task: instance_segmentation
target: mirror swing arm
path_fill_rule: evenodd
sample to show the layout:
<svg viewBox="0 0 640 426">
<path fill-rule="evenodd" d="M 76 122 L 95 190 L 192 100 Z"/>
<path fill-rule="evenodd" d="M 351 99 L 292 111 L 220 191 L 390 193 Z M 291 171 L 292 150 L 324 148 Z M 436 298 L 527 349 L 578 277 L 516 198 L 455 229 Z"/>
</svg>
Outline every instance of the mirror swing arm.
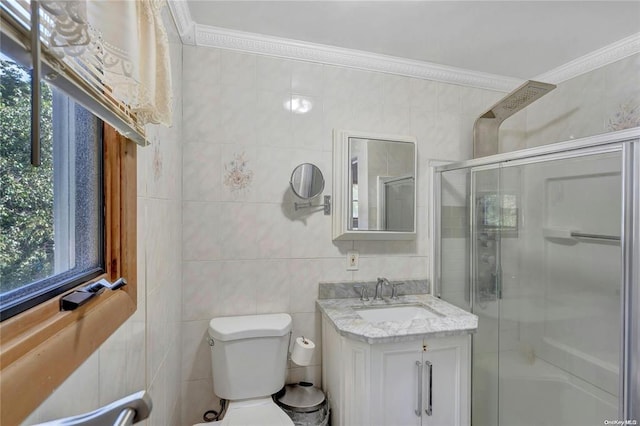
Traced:
<svg viewBox="0 0 640 426">
<path fill-rule="evenodd" d="M 295 211 L 302 209 L 318 207 L 322 207 L 323 209 L 324 215 L 331 215 L 331 196 L 326 194 L 323 198 L 324 203 L 322 204 L 313 205 L 311 201 L 304 202 L 300 203 L 298 202 L 294 202 Z"/>
</svg>

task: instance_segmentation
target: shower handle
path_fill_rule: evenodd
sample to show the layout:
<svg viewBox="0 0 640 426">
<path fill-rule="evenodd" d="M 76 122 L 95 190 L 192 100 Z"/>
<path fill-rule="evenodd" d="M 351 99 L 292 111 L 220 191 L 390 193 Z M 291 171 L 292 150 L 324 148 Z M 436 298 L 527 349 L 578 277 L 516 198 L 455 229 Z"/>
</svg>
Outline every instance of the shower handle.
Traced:
<svg viewBox="0 0 640 426">
<path fill-rule="evenodd" d="M 500 265 L 497 269 L 496 282 L 496 295 L 498 300 L 502 300 L 502 269 Z"/>
<path fill-rule="evenodd" d="M 421 362 L 416 360 L 415 364 L 418 368 L 418 406 L 416 410 L 415 411 L 416 416 L 421 417 L 422 409 L 422 400 L 423 378 L 422 380 L 423 374 L 423 366 Z"/>
</svg>

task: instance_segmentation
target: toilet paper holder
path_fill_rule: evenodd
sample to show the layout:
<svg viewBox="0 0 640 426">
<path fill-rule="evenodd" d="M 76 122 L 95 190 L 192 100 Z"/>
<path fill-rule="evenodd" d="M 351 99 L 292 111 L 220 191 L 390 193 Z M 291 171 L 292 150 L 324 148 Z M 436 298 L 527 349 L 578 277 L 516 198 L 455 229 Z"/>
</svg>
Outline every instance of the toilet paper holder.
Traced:
<svg viewBox="0 0 640 426">
<path fill-rule="evenodd" d="M 311 359 L 315 350 L 315 346 L 314 342 L 302 336 L 295 339 L 291 352 L 289 354 L 289 359 L 294 363 L 300 366 L 309 366 L 311 362 Z M 290 334 L 290 340 L 291 338 L 291 332 Z"/>
</svg>

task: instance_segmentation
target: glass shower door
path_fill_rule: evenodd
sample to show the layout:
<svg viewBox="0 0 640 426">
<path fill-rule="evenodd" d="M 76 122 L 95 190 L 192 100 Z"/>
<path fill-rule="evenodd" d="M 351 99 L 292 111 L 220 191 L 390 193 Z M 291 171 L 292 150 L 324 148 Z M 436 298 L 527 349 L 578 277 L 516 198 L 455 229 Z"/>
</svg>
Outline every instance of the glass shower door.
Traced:
<svg viewBox="0 0 640 426">
<path fill-rule="evenodd" d="M 546 161 L 529 162 L 518 165 L 503 164 L 500 171 L 501 218 L 498 291 L 499 306 L 498 367 L 498 425 L 527 426 L 604 424 L 604 420 L 617 420 L 618 408 L 621 320 L 622 253 L 620 243 L 622 207 L 621 190 L 621 152 L 617 151 L 564 158 L 551 157 Z"/>
<path fill-rule="evenodd" d="M 477 426 L 528 426 L 601 424 L 618 418 L 622 324 L 622 249 L 620 243 L 622 228 L 622 156 L 619 145 L 609 148 L 587 149 L 483 166 L 447 170 L 440 173 L 440 199 L 438 296 L 477 315 L 480 327 L 472 339 L 472 425 Z"/>
<path fill-rule="evenodd" d="M 498 257 L 500 240 L 500 210 L 495 208 L 493 204 L 499 195 L 500 170 L 497 165 L 480 170 L 460 169 L 442 172 L 440 178 L 440 231 L 439 297 L 478 316 L 478 332 L 473 335 L 472 354 L 472 425 L 477 426 L 496 426 L 498 421 L 499 321 Z"/>
</svg>

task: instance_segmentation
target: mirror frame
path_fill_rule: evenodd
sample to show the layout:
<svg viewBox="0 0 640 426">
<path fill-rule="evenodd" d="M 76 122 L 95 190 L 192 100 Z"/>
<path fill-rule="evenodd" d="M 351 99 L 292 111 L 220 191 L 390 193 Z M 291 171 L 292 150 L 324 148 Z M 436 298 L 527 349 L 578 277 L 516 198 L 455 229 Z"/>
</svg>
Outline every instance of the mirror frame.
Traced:
<svg viewBox="0 0 640 426">
<path fill-rule="evenodd" d="M 414 136 L 379 134 L 372 132 L 334 129 L 333 136 L 333 184 L 334 206 L 332 214 L 332 240 L 412 240 L 416 238 L 417 230 L 417 140 Z M 348 178 L 350 166 L 349 155 L 349 138 L 373 139 L 399 142 L 412 143 L 414 151 L 414 216 L 413 231 L 356 230 L 348 230 L 349 202 Z"/>
</svg>

